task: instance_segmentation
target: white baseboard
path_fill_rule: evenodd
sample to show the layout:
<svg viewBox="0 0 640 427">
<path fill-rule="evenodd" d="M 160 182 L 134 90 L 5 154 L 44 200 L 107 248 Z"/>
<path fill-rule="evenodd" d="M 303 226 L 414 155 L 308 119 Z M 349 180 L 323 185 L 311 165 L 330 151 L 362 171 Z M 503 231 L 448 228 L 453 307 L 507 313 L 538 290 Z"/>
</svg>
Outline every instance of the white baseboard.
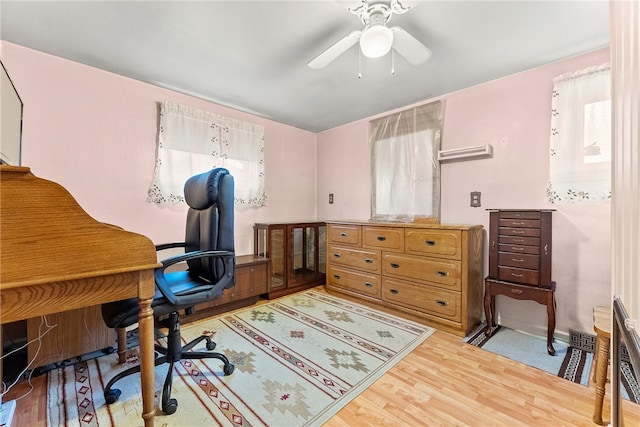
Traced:
<svg viewBox="0 0 640 427">
<path fill-rule="evenodd" d="M 547 336 L 547 330 L 546 326 L 535 325 L 521 321 L 517 319 L 501 316 L 499 320 L 499 324 L 511 329 L 541 338 L 546 340 Z M 569 345 L 570 341 L 569 332 L 555 331 L 554 336 L 554 341 L 559 341 Z"/>
</svg>

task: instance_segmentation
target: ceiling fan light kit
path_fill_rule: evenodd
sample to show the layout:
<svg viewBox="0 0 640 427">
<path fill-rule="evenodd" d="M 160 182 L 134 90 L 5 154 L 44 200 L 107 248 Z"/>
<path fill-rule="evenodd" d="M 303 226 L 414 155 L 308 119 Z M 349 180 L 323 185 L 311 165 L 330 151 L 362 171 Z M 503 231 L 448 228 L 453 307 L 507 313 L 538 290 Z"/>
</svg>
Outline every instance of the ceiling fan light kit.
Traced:
<svg viewBox="0 0 640 427">
<path fill-rule="evenodd" d="M 369 58 L 378 58 L 387 54 L 391 49 L 393 41 L 393 34 L 391 30 L 382 24 L 377 24 L 368 28 L 361 34 L 360 41 L 360 47 L 363 55 Z"/>
<path fill-rule="evenodd" d="M 362 30 L 353 31 L 335 43 L 308 63 L 309 67 L 313 69 L 323 68 L 359 41 L 362 54 L 369 58 L 379 58 L 386 55 L 392 48 L 413 65 L 420 65 L 430 58 L 432 52 L 423 44 L 401 28 L 396 26 L 390 28 L 386 25 L 393 14 L 402 14 L 408 12 L 411 7 L 403 5 L 400 0 L 391 0 L 390 2 L 362 0 L 361 4 L 357 7 L 349 10 L 360 18 L 364 26 Z"/>
</svg>

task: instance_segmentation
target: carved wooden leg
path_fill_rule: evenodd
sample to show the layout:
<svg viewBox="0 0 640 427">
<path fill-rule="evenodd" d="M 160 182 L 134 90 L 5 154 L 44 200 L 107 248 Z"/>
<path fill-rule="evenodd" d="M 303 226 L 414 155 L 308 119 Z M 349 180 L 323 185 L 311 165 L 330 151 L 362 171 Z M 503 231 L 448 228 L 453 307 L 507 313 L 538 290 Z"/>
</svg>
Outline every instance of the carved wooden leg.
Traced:
<svg viewBox="0 0 640 427">
<path fill-rule="evenodd" d="M 155 411 L 154 388 L 154 326 L 153 311 L 151 307 L 154 286 L 153 271 L 145 271 L 140 273 L 140 290 L 138 299 L 140 308 L 139 315 L 140 368 L 142 392 L 143 414 L 144 423 L 145 427 L 153 427 Z"/>
<path fill-rule="evenodd" d="M 126 362 L 126 353 L 127 349 L 126 336 L 126 328 L 116 328 L 117 336 L 117 340 L 118 346 L 117 351 L 118 355 L 119 363 L 122 364 Z"/>
<path fill-rule="evenodd" d="M 593 423 L 603 425 L 602 416 L 603 402 L 605 394 L 605 388 L 607 373 L 607 368 L 609 356 L 610 339 L 599 334 L 597 335 L 597 346 L 598 350 L 597 357 L 596 376 L 595 399 L 595 404 L 593 418 Z"/>
<path fill-rule="evenodd" d="M 491 284 L 486 281 L 485 282 L 484 307 L 486 321 L 487 325 L 485 329 L 485 335 L 489 337 L 492 332 L 492 325 L 495 321 L 492 316 L 493 312 L 492 307 Z"/>
<path fill-rule="evenodd" d="M 553 356 L 556 352 L 553 346 L 553 340 L 555 329 L 556 318 L 555 313 L 555 292 L 550 291 L 547 301 L 548 326 L 547 337 L 547 348 L 548 354 Z"/>
</svg>

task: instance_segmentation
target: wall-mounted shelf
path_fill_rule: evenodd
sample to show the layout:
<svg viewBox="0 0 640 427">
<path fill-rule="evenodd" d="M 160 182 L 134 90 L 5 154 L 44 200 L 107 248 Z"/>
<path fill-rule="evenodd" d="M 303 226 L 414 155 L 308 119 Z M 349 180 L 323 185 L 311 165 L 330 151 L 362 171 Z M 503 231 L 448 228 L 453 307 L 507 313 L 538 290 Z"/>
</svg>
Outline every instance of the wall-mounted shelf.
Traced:
<svg viewBox="0 0 640 427">
<path fill-rule="evenodd" d="M 489 144 L 484 145 L 446 150 L 440 150 L 438 153 L 438 160 L 442 162 L 443 161 L 458 159 L 477 157 L 492 157 L 493 153 L 493 147 Z"/>
</svg>

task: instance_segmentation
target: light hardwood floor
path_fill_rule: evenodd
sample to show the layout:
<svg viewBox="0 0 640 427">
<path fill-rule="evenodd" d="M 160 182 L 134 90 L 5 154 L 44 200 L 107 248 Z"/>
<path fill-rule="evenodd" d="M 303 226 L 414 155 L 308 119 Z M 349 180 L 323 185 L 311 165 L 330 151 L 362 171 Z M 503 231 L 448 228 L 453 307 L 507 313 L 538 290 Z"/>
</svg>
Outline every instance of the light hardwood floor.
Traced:
<svg viewBox="0 0 640 427">
<path fill-rule="evenodd" d="M 595 390 L 557 377 L 553 375 L 464 343 L 461 338 L 442 331 L 437 331 L 370 387 L 352 401 L 324 425 L 329 427 L 380 426 L 596 426 L 592 421 Z M 18 401 L 13 426 L 46 426 L 46 376 L 32 379 L 33 391 Z M 625 426 L 640 426 L 640 406 L 625 401 L 623 405 Z M 20 383 L 6 394 L 3 400 L 10 400 L 25 393 L 31 387 L 26 383 Z M 605 400 L 604 420 L 609 420 L 610 383 Z"/>
</svg>

